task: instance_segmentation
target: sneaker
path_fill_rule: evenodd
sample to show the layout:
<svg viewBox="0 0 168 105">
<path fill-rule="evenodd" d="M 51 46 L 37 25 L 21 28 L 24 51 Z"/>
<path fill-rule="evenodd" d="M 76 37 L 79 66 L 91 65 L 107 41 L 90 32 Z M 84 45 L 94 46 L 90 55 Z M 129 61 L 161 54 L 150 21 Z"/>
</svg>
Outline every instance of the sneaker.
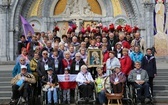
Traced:
<svg viewBox="0 0 168 105">
<path fill-rule="evenodd" d="M 151 99 L 150 98 L 146 98 L 145 101 L 145 103 L 150 103 L 151 101 Z"/>
<path fill-rule="evenodd" d="M 24 102 L 22 103 L 26 102 L 24 98 L 22 96 L 21 101 L 22 102 Z"/>
<path fill-rule="evenodd" d="M 11 98 L 9 105 L 15 105 L 16 100 L 12 99 Z"/>
</svg>

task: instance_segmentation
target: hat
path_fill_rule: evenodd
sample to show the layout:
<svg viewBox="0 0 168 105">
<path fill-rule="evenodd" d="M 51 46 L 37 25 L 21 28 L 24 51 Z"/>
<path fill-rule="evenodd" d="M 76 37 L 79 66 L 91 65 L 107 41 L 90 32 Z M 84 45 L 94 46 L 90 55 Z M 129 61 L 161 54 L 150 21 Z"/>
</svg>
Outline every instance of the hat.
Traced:
<svg viewBox="0 0 168 105">
<path fill-rule="evenodd" d="M 48 67 L 47 71 L 52 70 L 54 69 L 52 67 Z"/>
<path fill-rule="evenodd" d="M 122 43 L 121 42 L 117 42 L 116 45 L 121 45 L 122 47 Z"/>
<path fill-rule="evenodd" d="M 21 69 L 25 69 L 23 68 L 27 69 L 27 66 L 23 65 L 21 65 Z"/>
<path fill-rule="evenodd" d="M 111 68 L 115 70 L 117 68 L 121 69 L 120 68 L 120 66 L 118 65 L 115 66 Z"/>
</svg>

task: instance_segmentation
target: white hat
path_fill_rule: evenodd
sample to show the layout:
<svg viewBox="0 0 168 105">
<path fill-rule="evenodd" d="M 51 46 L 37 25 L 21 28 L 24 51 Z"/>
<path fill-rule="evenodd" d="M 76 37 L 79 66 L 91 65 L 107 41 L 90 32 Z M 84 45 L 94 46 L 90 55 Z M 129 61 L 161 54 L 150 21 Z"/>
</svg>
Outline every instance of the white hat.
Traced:
<svg viewBox="0 0 168 105">
<path fill-rule="evenodd" d="M 25 68 L 26 70 L 27 68 L 27 66 L 23 65 L 21 65 L 21 69 Z"/>
</svg>

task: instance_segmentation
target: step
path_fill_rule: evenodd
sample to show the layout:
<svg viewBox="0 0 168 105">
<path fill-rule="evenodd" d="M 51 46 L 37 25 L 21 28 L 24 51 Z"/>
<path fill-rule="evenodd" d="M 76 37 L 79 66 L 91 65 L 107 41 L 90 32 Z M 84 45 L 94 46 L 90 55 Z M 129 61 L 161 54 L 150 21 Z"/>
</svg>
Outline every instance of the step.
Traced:
<svg viewBox="0 0 168 105">
<path fill-rule="evenodd" d="M 155 84 L 153 85 L 164 85 L 162 84 L 167 85 L 168 85 L 168 84 L 167 80 L 158 80 L 154 79 L 153 83 Z"/>
<path fill-rule="evenodd" d="M 168 85 L 157 85 L 159 84 L 153 86 L 154 91 L 155 90 L 168 90 Z"/>
<path fill-rule="evenodd" d="M 157 73 L 168 72 L 168 69 L 157 69 Z"/>
<path fill-rule="evenodd" d="M 153 98 L 155 103 L 156 101 L 157 103 L 160 102 L 165 103 L 163 102 L 168 102 L 168 96 L 154 96 Z"/>
<path fill-rule="evenodd" d="M 153 94 L 154 92 L 154 96 L 168 96 L 168 90 L 154 90 Z"/>
<path fill-rule="evenodd" d="M 11 86 L 11 85 L 10 81 L 0 81 L 0 85 L 3 86 Z"/>
<path fill-rule="evenodd" d="M 155 79 L 158 80 L 162 80 L 160 79 L 164 80 L 168 80 L 168 76 L 162 76 L 158 75 L 158 77 L 157 75 Z"/>
<path fill-rule="evenodd" d="M 11 81 L 12 77 L 0 77 L 0 82 L 7 81 Z"/>
<path fill-rule="evenodd" d="M 12 91 L 0 91 L 0 97 L 11 97 Z"/>
<path fill-rule="evenodd" d="M 12 77 L 12 73 L 0 73 L 0 77 Z"/>
<path fill-rule="evenodd" d="M 0 87 L 0 91 L 12 91 L 12 86 L 5 86 L 1 85 Z"/>
</svg>

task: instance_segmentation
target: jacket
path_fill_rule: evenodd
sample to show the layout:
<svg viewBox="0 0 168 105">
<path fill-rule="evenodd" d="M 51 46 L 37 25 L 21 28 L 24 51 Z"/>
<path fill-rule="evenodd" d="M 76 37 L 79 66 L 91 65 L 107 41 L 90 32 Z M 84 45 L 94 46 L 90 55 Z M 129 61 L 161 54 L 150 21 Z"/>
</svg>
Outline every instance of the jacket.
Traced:
<svg viewBox="0 0 168 105">
<path fill-rule="evenodd" d="M 110 82 L 113 84 L 115 82 L 115 78 L 118 78 L 118 82 L 121 83 L 125 83 L 126 79 L 126 75 L 125 77 L 124 73 L 120 72 L 118 74 L 114 73 L 110 75 Z"/>
<path fill-rule="evenodd" d="M 142 52 L 137 52 L 139 53 L 132 52 L 130 55 L 130 56 L 131 59 L 134 63 L 138 61 L 138 62 L 142 62 L 142 60 L 143 56 L 144 56 Z"/>
<path fill-rule="evenodd" d="M 26 73 L 25 76 L 27 78 L 25 78 L 27 82 L 32 83 L 36 83 L 36 79 L 35 79 L 34 75 L 30 74 L 31 73 Z M 21 79 L 22 75 L 20 72 L 19 74 L 17 74 L 13 79 L 12 77 L 11 84 L 14 85 Z"/>
<path fill-rule="evenodd" d="M 41 77 L 46 75 L 47 73 L 45 69 L 45 63 L 44 61 L 43 63 L 43 58 L 39 60 L 37 64 L 37 71 L 39 76 Z M 54 71 L 55 74 L 54 63 L 55 62 L 51 59 L 47 58 L 48 61 L 46 63 L 48 66 L 48 67 L 52 67 Z"/>
<path fill-rule="evenodd" d="M 94 82 L 94 81 L 90 72 L 86 72 L 84 75 L 82 72 L 79 72 L 77 75 L 76 79 L 76 83 L 77 81 L 79 86 L 85 84 L 84 82 L 89 81 Z"/>
<path fill-rule="evenodd" d="M 117 66 L 118 67 L 119 66 L 120 68 L 120 62 L 118 58 L 114 57 L 115 58 L 110 59 L 112 58 L 107 59 L 106 66 L 106 70 L 110 70 L 115 68 Z"/>
<path fill-rule="evenodd" d="M 154 77 L 154 74 L 157 74 L 156 61 L 155 57 L 153 56 L 151 56 L 145 55 L 142 60 L 142 64 L 141 65 L 144 70 L 146 70 L 149 76 L 150 77 Z"/>
<path fill-rule="evenodd" d="M 62 70 L 60 70 L 60 74 L 64 74 L 64 70 L 65 70 L 65 68 L 67 68 L 68 66 L 71 67 L 71 64 L 72 64 L 72 59 L 69 59 L 69 61 L 67 62 L 66 59 L 62 59 Z M 69 63 L 69 64 L 68 64 Z M 70 69 L 70 68 L 69 68 Z"/>
<path fill-rule="evenodd" d="M 74 59 L 71 65 L 70 72 L 70 74 L 78 74 L 80 72 L 82 64 L 83 65 L 85 65 L 85 61 L 84 63 L 83 59 L 80 59 L 79 64 L 79 70 L 77 71 L 75 70 L 76 66 L 75 68 L 76 64 L 76 60 Z"/>
<path fill-rule="evenodd" d="M 42 77 L 42 85 L 48 84 L 46 83 L 51 81 L 49 79 L 49 75 L 47 73 L 44 77 L 43 79 Z M 51 79 L 52 77 L 52 82 L 50 82 L 54 84 L 57 85 L 58 83 L 58 78 L 56 74 L 52 74 Z"/>
<path fill-rule="evenodd" d="M 132 68 L 132 62 L 131 58 L 127 55 L 125 57 L 124 55 L 121 59 L 120 57 L 121 69 L 121 71 L 126 75 L 128 75 L 130 71 Z"/>
<path fill-rule="evenodd" d="M 18 63 L 14 66 L 12 73 L 13 78 L 14 77 L 21 72 L 21 65 L 22 64 Z M 30 66 L 29 64 L 25 64 L 27 67 L 27 72 L 30 73 L 31 73 Z"/>
<path fill-rule="evenodd" d="M 131 70 L 131 71 L 128 77 L 128 81 L 131 82 L 135 82 L 137 79 L 137 74 L 139 74 L 141 75 L 141 80 L 146 81 L 144 82 L 148 82 L 149 78 L 147 73 L 146 70 L 141 69 L 140 72 L 141 73 L 137 73 L 137 71 L 138 70 L 135 69 Z"/>
<path fill-rule="evenodd" d="M 110 52 L 106 51 L 104 52 L 103 53 L 103 62 L 106 62 L 109 57 L 109 53 Z M 106 64 L 104 64 L 103 67 L 103 71 L 106 72 Z"/>
<path fill-rule="evenodd" d="M 140 49 L 144 54 L 146 49 L 146 44 L 144 39 L 141 38 L 140 40 L 139 47 L 140 45 Z M 133 41 L 132 39 L 131 46 L 135 46 L 136 39 L 134 39 Z"/>
<path fill-rule="evenodd" d="M 33 75 L 35 76 L 36 80 L 38 80 L 38 76 L 37 67 L 38 60 L 36 60 L 33 58 L 30 62 L 30 68 Z"/>
</svg>

